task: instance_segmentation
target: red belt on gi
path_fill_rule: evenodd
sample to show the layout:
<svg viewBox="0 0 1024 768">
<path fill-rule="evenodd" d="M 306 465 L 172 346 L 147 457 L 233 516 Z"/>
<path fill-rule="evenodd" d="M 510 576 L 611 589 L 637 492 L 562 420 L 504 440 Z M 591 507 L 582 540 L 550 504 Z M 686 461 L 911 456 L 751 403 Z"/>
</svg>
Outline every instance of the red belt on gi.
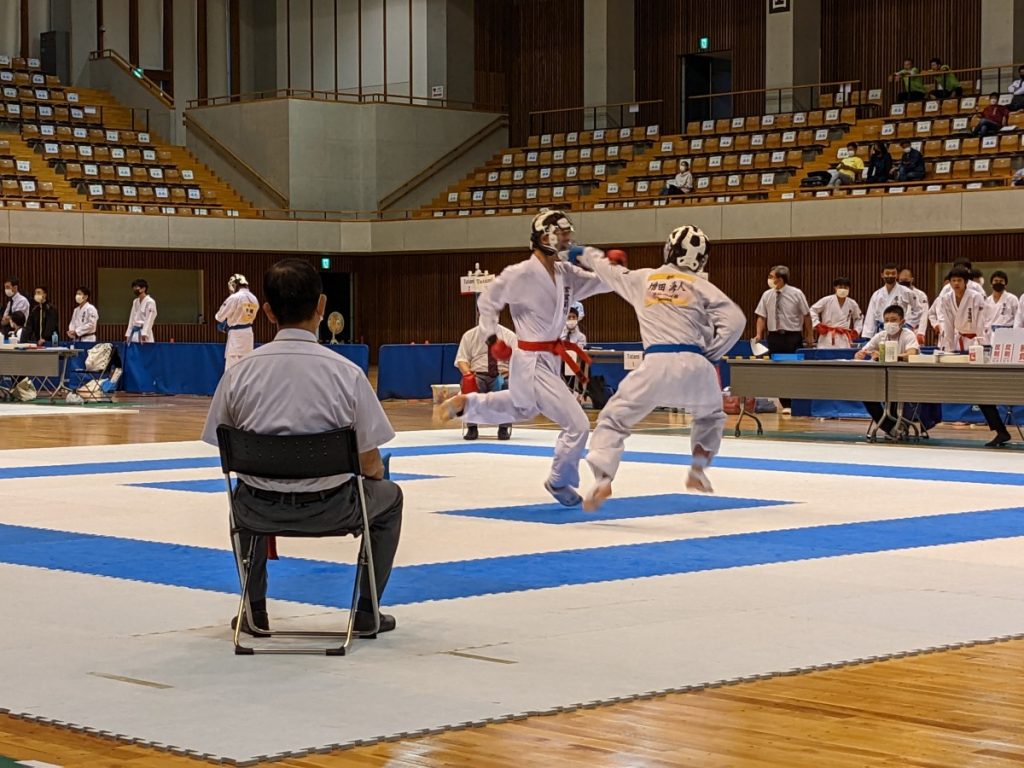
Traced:
<svg viewBox="0 0 1024 768">
<path fill-rule="evenodd" d="M 833 327 L 823 324 L 819 324 L 815 329 L 820 335 L 829 334 L 834 344 L 836 335 L 844 336 L 848 337 L 851 342 L 855 341 L 859 334 L 854 330 L 849 328 Z"/>
<path fill-rule="evenodd" d="M 591 363 L 591 357 L 581 348 L 576 344 L 566 340 L 546 341 L 530 341 L 518 340 L 518 346 L 520 350 L 535 352 L 547 352 L 561 358 L 568 366 L 573 373 L 583 383 L 587 382 L 587 376 L 583 373 L 580 365 L 569 353 L 574 353 L 587 364 Z"/>
<path fill-rule="evenodd" d="M 972 333 L 959 333 L 959 343 L 960 351 L 966 351 L 964 345 L 964 339 L 972 340 L 976 338 L 978 334 Z"/>
</svg>

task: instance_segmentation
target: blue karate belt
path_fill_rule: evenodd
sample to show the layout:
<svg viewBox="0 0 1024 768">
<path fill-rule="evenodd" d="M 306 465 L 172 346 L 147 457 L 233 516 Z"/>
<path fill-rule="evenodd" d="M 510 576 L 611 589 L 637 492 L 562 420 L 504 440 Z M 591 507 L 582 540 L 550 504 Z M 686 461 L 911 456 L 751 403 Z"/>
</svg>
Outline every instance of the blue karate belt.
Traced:
<svg viewBox="0 0 1024 768">
<path fill-rule="evenodd" d="M 222 332 L 227 333 L 234 330 L 238 330 L 243 329 L 250 328 L 253 326 L 250 324 L 245 324 L 230 326 L 223 322 L 219 322 L 217 325 L 217 329 Z"/>
<path fill-rule="evenodd" d="M 704 352 L 701 348 L 695 345 L 685 344 L 655 344 L 644 349 L 645 354 L 659 354 L 687 352 L 703 356 Z"/>
</svg>

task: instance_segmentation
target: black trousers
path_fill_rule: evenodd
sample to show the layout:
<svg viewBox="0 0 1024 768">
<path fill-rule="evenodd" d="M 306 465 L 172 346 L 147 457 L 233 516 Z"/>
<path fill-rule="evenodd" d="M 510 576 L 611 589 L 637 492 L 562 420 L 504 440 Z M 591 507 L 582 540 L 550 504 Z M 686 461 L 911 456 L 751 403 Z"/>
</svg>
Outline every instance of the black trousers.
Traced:
<svg viewBox="0 0 1024 768">
<path fill-rule="evenodd" d="M 1001 434 L 1008 431 L 999 414 L 998 407 L 993 405 L 979 405 L 978 407 L 985 419 L 990 429 L 996 433 Z"/>
<path fill-rule="evenodd" d="M 359 530 L 362 525 L 358 502 L 358 489 L 355 480 L 351 480 L 326 499 L 300 504 L 291 504 L 255 497 L 244 483 L 239 483 L 234 494 L 235 515 L 239 523 L 256 531 L 288 529 L 313 534 L 345 529 Z M 373 552 L 377 598 L 381 599 L 392 569 L 401 531 L 403 495 L 399 486 L 389 480 L 363 480 L 370 526 L 369 536 Z M 263 536 L 258 536 L 250 576 L 250 602 L 265 601 L 267 590 L 267 550 Z M 370 599 L 369 575 L 364 574 L 360 584 L 361 598 Z M 247 551 L 252 537 L 244 534 L 239 537 L 243 553 Z"/>
<path fill-rule="evenodd" d="M 477 384 L 477 392 L 482 393 L 496 392 L 508 388 L 508 376 L 501 377 L 497 376 L 490 376 L 488 373 L 474 372 Z M 503 424 L 498 427 L 510 428 L 512 424 Z M 466 427 L 474 427 L 478 425 L 467 422 Z M 503 382 L 501 387 L 497 386 L 500 379 Z"/>
<path fill-rule="evenodd" d="M 803 333 L 800 331 L 773 331 L 768 333 L 764 342 L 770 353 L 777 354 L 793 353 L 800 349 L 803 345 Z M 791 400 L 787 398 L 780 398 L 780 402 L 783 408 L 791 408 Z"/>
</svg>

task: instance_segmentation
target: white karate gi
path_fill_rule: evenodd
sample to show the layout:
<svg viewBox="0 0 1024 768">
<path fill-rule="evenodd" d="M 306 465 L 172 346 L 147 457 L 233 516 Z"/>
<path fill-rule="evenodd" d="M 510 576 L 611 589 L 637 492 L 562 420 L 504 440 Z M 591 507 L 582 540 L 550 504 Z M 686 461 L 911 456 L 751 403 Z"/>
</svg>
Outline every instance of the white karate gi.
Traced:
<svg viewBox="0 0 1024 768">
<path fill-rule="evenodd" d="M 99 316 L 97 310 L 90 302 L 86 301 L 74 309 L 68 329 L 70 333 L 74 334 L 74 340 L 88 342 L 95 342 Z"/>
<path fill-rule="evenodd" d="M 463 416 L 468 423 L 501 424 L 527 421 L 540 413 L 563 427 L 557 439 L 549 483 L 554 488 L 579 486 L 579 462 L 585 449 L 589 425 L 588 418 L 561 378 L 562 359 L 553 353 L 528 351 L 515 347 L 510 361 L 509 388 L 501 392 L 468 394 Z M 594 275 L 566 262 L 556 262 L 554 281 L 539 258 L 532 256 L 527 260 L 507 267 L 479 297 L 480 328 L 485 339 L 496 334 L 500 312 L 507 305 L 510 309 L 518 342 L 554 342 L 560 338 L 571 303 L 611 290 Z"/>
<path fill-rule="evenodd" d="M 671 265 L 655 269 L 630 270 L 611 263 L 598 249 L 586 248 L 580 260 L 636 310 L 644 349 L 657 345 L 693 345 L 703 350 L 703 354 L 684 351 L 645 354 L 640 366 L 628 374 L 602 411 L 591 440 L 587 461 L 596 475 L 615 478 L 625 441 L 636 424 L 658 406 L 685 408 L 692 412 L 691 449 L 701 447 L 713 456 L 720 448 L 725 415 L 722 409 L 722 395 L 716 368 L 709 360 L 717 360 L 729 350 L 741 336 L 746 322 L 743 312 L 719 289 L 704 279 Z"/>
<path fill-rule="evenodd" d="M 993 326 L 1006 326 L 1013 327 L 1019 314 L 1019 301 L 1016 296 L 1008 292 L 1004 291 L 1001 299 L 997 302 L 994 294 L 985 299 L 989 313 L 985 330 L 986 338 L 990 343 Z"/>
<path fill-rule="evenodd" d="M 830 329 L 851 329 L 859 333 L 862 314 L 859 306 L 855 300 L 847 297 L 841 306 L 838 298 L 834 293 L 820 299 L 810 307 L 810 312 L 812 325 L 816 330 L 819 325 L 825 325 Z M 826 332 L 819 335 L 817 342 L 817 348 L 850 348 L 852 344 L 851 340 L 847 335 L 840 333 Z"/>
<path fill-rule="evenodd" d="M 979 290 L 966 290 L 958 305 L 952 289 L 938 300 L 938 319 L 943 331 L 943 341 L 942 348 L 947 351 L 966 351 L 975 340 L 979 343 L 985 343 L 989 311 L 986 297 L 979 285 Z"/>
<path fill-rule="evenodd" d="M 929 310 L 930 304 L 927 294 L 923 291 L 915 286 L 905 287 L 911 293 L 912 299 L 912 304 L 910 309 L 907 313 L 905 320 L 910 325 L 912 329 L 919 329 Z"/>
<path fill-rule="evenodd" d="M 148 295 L 134 299 L 125 337 L 130 342 L 145 342 L 150 343 L 154 341 L 153 328 L 157 315 L 157 306 L 155 300 Z"/>
<path fill-rule="evenodd" d="M 1014 326 L 1016 328 L 1024 328 L 1024 293 L 1022 293 L 1019 299 L 1018 311 Z"/>
<path fill-rule="evenodd" d="M 874 292 L 865 311 L 861 332 L 862 337 L 870 338 L 883 329 L 884 323 L 884 311 L 890 306 L 897 305 L 903 309 L 907 323 L 916 305 L 917 299 L 908 288 L 896 283 L 890 291 L 888 286 L 883 286 Z"/>
<path fill-rule="evenodd" d="M 226 324 L 228 328 L 225 346 L 225 370 L 229 369 L 239 362 L 247 355 L 253 351 L 254 346 L 253 323 L 259 310 L 258 299 L 244 286 L 240 286 L 222 304 L 215 316 L 217 322 Z"/>
</svg>

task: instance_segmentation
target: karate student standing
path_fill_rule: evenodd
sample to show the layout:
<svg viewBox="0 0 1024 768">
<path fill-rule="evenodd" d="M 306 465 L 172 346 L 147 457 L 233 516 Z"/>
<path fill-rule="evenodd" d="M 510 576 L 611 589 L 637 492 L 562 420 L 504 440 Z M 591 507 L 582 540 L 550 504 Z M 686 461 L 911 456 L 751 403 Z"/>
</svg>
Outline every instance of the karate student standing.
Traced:
<svg viewBox="0 0 1024 768">
<path fill-rule="evenodd" d="M 986 300 L 989 313 L 987 326 L 985 330 L 986 339 L 991 343 L 991 334 L 993 326 L 1000 326 L 1013 327 L 1019 312 L 1019 301 L 1017 297 L 1007 291 L 1008 277 L 1006 273 L 1000 270 L 993 272 L 990 278 L 993 293 Z"/>
<path fill-rule="evenodd" d="M 229 278 L 228 287 L 231 293 L 221 306 L 215 316 L 219 329 L 227 333 L 225 348 L 225 370 L 230 369 L 253 351 L 254 345 L 253 323 L 259 310 L 258 300 L 250 291 L 246 277 L 241 274 L 234 274 Z"/>
<path fill-rule="evenodd" d="M 746 322 L 743 312 L 722 291 L 700 276 L 708 261 L 708 240 L 698 227 L 682 226 L 672 231 L 663 249 L 664 266 L 659 269 L 628 270 L 619 260 L 592 248 L 585 248 L 579 263 L 594 270 L 601 279 L 635 308 L 645 353 L 640 366 L 629 373 L 602 411 L 591 440 L 587 460 L 597 480 L 584 501 L 585 511 L 595 511 L 612 493 L 611 485 L 618 469 L 625 441 L 634 426 L 658 406 L 685 408 L 693 413 L 691 436 L 691 465 L 685 484 L 688 489 L 706 492 L 714 490 L 704 472 L 719 450 L 725 418 L 718 375 L 714 365 L 740 338 Z"/>
<path fill-rule="evenodd" d="M 570 308 L 574 302 L 611 290 L 594 275 L 568 262 L 580 249 L 571 244 L 572 224 L 562 211 L 543 211 L 534 218 L 531 230 L 532 257 L 507 267 L 479 297 L 480 330 L 497 358 L 510 359 L 509 389 L 501 392 L 458 394 L 435 408 L 435 420 L 446 422 L 461 416 L 471 423 L 499 424 L 528 421 L 539 413 L 561 425 L 551 471 L 543 487 L 564 506 L 578 506 L 582 500 L 576 489 L 579 485 L 579 462 L 585 449 L 589 426 L 588 418 L 561 378 L 561 363 L 570 359 L 570 352 L 579 354 L 583 351 L 560 338 Z M 510 309 L 518 341 L 514 351 L 497 338 L 498 317 L 506 304 Z"/>
<path fill-rule="evenodd" d="M 155 301 L 148 293 L 148 283 L 143 277 L 132 282 L 134 298 L 129 320 L 125 335 L 127 342 L 150 343 L 154 341 L 153 328 L 157 315 L 157 306 Z"/>
<path fill-rule="evenodd" d="M 83 286 L 77 289 L 75 297 L 76 306 L 73 312 L 68 328 L 67 336 L 70 340 L 95 343 L 99 317 L 98 312 L 90 302 L 91 295 L 89 289 Z"/>
<path fill-rule="evenodd" d="M 917 312 L 918 299 L 910 290 L 897 282 L 899 273 L 898 265 L 890 263 L 883 266 L 882 274 L 883 286 L 874 292 L 865 311 L 861 334 L 865 338 L 870 339 L 883 329 L 884 322 L 883 313 L 889 307 L 894 305 L 902 307 L 906 318 L 913 315 Z"/>
<path fill-rule="evenodd" d="M 817 344 L 818 348 L 850 348 L 853 340 L 859 336 L 862 314 L 858 303 L 849 297 L 851 281 L 846 277 L 837 277 L 833 283 L 834 293 L 822 298 L 810 307 L 811 323 L 818 335 Z"/>
</svg>

